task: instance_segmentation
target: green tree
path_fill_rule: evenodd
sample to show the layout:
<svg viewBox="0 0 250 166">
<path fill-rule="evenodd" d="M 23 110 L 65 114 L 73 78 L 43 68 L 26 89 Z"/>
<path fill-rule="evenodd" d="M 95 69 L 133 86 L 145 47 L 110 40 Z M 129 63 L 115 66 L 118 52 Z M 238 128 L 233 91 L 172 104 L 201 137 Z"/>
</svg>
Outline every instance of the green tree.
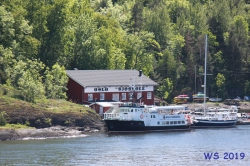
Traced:
<svg viewBox="0 0 250 166">
<path fill-rule="evenodd" d="M 67 88 L 66 87 L 68 82 L 68 78 L 66 74 L 65 68 L 62 65 L 62 67 L 57 63 L 54 65 L 53 66 L 51 71 L 47 69 L 45 72 L 45 86 L 46 96 L 47 98 L 56 99 L 66 99 L 66 92 Z"/>
<path fill-rule="evenodd" d="M 14 64 L 12 68 L 8 68 L 6 72 L 7 72 L 8 79 L 11 86 L 18 90 L 17 93 L 19 94 L 13 94 L 16 96 L 29 102 L 36 102 L 36 100 L 41 99 L 45 97 L 45 92 L 44 87 L 42 82 L 42 78 L 40 74 L 44 68 L 45 67 L 43 63 L 36 60 L 28 60 L 25 62 L 21 60 Z"/>
<path fill-rule="evenodd" d="M 218 89 L 219 97 L 220 95 L 223 99 L 225 96 L 225 82 L 226 80 L 223 74 L 218 73 L 215 79 L 216 80 L 216 84 Z"/>
<path fill-rule="evenodd" d="M 157 90 L 160 95 L 161 98 L 168 99 L 168 101 L 172 100 L 168 98 L 170 93 L 172 92 L 173 88 L 173 84 L 170 78 L 165 78 L 162 84 L 162 86 L 161 84 Z"/>
<path fill-rule="evenodd" d="M 144 19 L 143 18 L 143 2 L 141 1 L 136 1 L 133 7 L 132 6 L 131 17 L 131 27 L 132 25 L 131 29 L 132 33 L 140 32 L 143 26 Z"/>
<path fill-rule="evenodd" d="M 167 45 L 171 43 L 169 39 L 173 35 L 171 22 L 170 21 L 169 15 L 167 11 L 166 5 L 162 4 L 158 6 L 157 6 L 151 11 L 152 10 L 148 10 L 145 12 L 145 16 L 146 18 L 144 28 L 145 30 L 153 33 L 155 37 L 155 40 L 159 43 L 161 50 L 167 49 L 166 48 L 170 45 Z"/>
<path fill-rule="evenodd" d="M 245 95 L 249 95 L 250 93 L 250 81 L 248 79 L 245 83 L 244 91 Z"/>
<path fill-rule="evenodd" d="M 13 53 L 12 55 L 12 51 L 11 47 L 13 46 L 14 42 L 13 40 L 15 35 L 14 24 L 14 19 L 12 14 L 6 10 L 4 6 L 0 6 L 0 83 L 5 83 L 7 78 L 5 71 L 8 66 L 11 62 L 14 57 Z"/>
<path fill-rule="evenodd" d="M 5 48 L 12 47 L 14 43 L 13 42 L 15 36 L 15 32 L 14 25 L 15 21 L 13 17 L 12 13 L 7 11 L 4 6 L 0 6 L 0 38 L 0 45 L 1 45 Z"/>
<path fill-rule="evenodd" d="M 125 68 L 128 69 L 135 69 L 139 70 L 142 69 L 145 75 L 147 75 L 151 72 L 153 71 L 153 64 L 155 51 L 153 50 L 159 49 L 159 44 L 154 40 L 154 36 L 153 33 L 151 33 L 144 31 L 140 31 L 142 32 L 138 33 L 127 35 L 126 40 L 125 52 L 126 56 L 126 64 Z"/>
<path fill-rule="evenodd" d="M 23 58 L 36 58 L 38 52 L 38 48 L 40 44 L 40 43 L 37 39 L 32 36 L 32 31 L 33 29 L 31 25 L 30 27 L 29 20 L 26 19 L 27 14 L 26 5 L 28 4 L 29 0 L 22 0 L 24 1 L 16 0 L 4 0 L 3 4 L 13 17 L 13 24 L 9 27 L 9 31 L 12 31 L 12 35 L 10 37 L 8 32 L 6 37 L 8 36 L 8 41 L 6 41 L 6 45 L 11 43 L 12 50 L 15 57 L 20 59 Z"/>
</svg>

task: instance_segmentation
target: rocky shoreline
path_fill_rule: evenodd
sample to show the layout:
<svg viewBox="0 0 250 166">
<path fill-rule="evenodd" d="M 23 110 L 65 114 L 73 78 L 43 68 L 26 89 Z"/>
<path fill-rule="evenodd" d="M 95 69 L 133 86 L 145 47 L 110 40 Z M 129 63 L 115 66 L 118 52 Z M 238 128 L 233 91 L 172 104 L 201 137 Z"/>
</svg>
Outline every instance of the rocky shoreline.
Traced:
<svg viewBox="0 0 250 166">
<path fill-rule="evenodd" d="M 0 141 L 22 140 L 36 139 L 40 139 L 59 138 L 67 138 L 80 137 L 84 137 L 90 135 L 94 133 L 106 132 L 106 130 L 104 126 L 94 127 L 74 127 L 56 126 L 52 126 L 52 127 L 37 129 L 0 129 Z"/>
</svg>

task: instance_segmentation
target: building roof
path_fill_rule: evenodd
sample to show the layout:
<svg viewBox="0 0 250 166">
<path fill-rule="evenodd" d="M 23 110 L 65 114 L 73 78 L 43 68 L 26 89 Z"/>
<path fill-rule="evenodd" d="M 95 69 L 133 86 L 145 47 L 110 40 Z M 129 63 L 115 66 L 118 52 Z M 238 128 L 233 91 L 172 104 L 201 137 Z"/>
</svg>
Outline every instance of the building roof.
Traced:
<svg viewBox="0 0 250 166">
<path fill-rule="evenodd" d="M 135 85 L 149 85 L 154 86 L 158 85 L 158 84 L 146 76 L 142 74 L 141 78 L 138 76 L 139 72 L 140 71 L 134 70 L 66 70 L 66 72 L 69 78 L 70 78 L 79 84 L 84 87 L 91 86 L 113 86 L 117 85 L 122 86 L 128 86 L 132 84 L 133 84 L 133 76 Z"/>
</svg>

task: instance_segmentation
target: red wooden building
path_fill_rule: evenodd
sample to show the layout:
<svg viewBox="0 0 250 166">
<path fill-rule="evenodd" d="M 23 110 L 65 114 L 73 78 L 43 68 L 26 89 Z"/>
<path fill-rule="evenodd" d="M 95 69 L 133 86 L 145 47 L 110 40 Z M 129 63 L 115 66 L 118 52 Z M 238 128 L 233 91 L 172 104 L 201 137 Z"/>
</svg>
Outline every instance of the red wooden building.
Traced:
<svg viewBox="0 0 250 166">
<path fill-rule="evenodd" d="M 137 97 L 139 103 L 140 102 L 149 105 L 154 105 L 154 87 L 158 84 L 143 74 L 139 77 L 139 71 L 135 70 L 66 70 L 69 81 L 67 86 L 68 90 L 67 92 L 68 98 L 74 102 L 88 105 L 99 102 L 130 102 Z M 134 93 L 134 98 L 132 97 Z M 143 97 L 139 99 L 142 95 Z"/>
</svg>

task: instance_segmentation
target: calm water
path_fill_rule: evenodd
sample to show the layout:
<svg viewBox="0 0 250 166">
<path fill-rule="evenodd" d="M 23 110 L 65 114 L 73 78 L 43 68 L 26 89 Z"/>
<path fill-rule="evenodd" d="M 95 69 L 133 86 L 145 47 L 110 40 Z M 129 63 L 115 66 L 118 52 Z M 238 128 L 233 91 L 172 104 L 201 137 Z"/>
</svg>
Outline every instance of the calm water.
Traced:
<svg viewBox="0 0 250 166">
<path fill-rule="evenodd" d="M 38 140 L 8 141 L 4 142 L 0 142 L 0 165 L 37 165 L 76 166 L 80 165 L 89 166 L 125 166 L 129 165 L 138 166 L 153 165 L 157 166 L 162 165 L 174 165 L 178 166 L 183 165 L 187 165 L 191 166 L 196 165 L 224 165 L 241 166 L 250 165 L 250 126 L 237 126 L 236 128 L 220 129 L 196 129 L 189 132 L 164 132 L 132 134 L 114 134 L 110 135 L 104 134 L 97 134 L 85 137 L 77 138 L 65 138 Z M 205 158 L 204 153 L 216 153 L 210 160 Z"/>
</svg>

